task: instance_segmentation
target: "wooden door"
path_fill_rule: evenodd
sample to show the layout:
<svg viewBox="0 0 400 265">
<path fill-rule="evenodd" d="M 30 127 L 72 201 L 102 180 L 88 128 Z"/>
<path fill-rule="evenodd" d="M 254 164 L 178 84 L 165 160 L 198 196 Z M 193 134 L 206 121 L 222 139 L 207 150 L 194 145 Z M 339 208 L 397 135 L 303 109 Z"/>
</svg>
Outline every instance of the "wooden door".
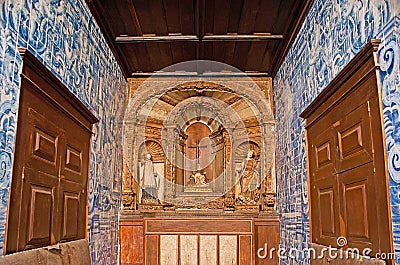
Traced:
<svg viewBox="0 0 400 265">
<path fill-rule="evenodd" d="M 377 203 L 375 199 L 375 185 L 376 181 L 374 171 L 372 148 L 372 140 L 373 136 L 370 125 L 374 120 L 368 110 L 369 100 L 364 97 L 361 105 L 355 106 L 360 99 L 356 100 L 351 96 L 336 107 L 332 111 L 338 114 L 327 115 L 308 128 L 310 168 L 310 177 L 313 218 L 313 233 L 314 239 L 327 245 L 336 246 L 338 236 L 345 236 L 353 247 L 366 248 L 372 248 L 373 242 L 379 242 L 375 237 L 379 234 L 378 227 Z"/>
<path fill-rule="evenodd" d="M 347 241 L 345 248 L 357 248 L 361 251 L 369 247 L 374 255 L 381 252 L 389 253 L 392 251 L 390 225 L 390 214 L 388 200 L 388 181 L 381 107 L 378 83 L 378 73 L 375 60 L 378 41 L 369 44 L 357 55 L 303 113 L 302 117 L 307 119 L 307 137 L 309 169 L 312 242 L 324 245 L 338 246 L 337 241 L 338 237 L 345 237 Z"/>
<path fill-rule="evenodd" d="M 22 51 L 24 60 L 22 79 L 13 174 L 6 237 L 6 254 L 24 250 L 82 238 L 86 236 L 86 222 L 87 186 L 91 131 L 91 125 L 96 120 L 59 81 L 52 76 L 32 55 Z"/>
</svg>

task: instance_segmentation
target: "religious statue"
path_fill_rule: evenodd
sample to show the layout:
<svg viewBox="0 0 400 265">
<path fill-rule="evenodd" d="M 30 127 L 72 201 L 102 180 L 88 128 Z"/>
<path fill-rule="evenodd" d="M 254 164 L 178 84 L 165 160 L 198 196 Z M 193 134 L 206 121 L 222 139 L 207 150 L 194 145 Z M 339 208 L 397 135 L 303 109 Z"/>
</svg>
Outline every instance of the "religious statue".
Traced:
<svg viewBox="0 0 400 265">
<path fill-rule="evenodd" d="M 148 197 L 153 198 L 157 198 L 157 190 L 158 186 L 157 175 L 156 171 L 154 170 L 154 166 L 152 160 L 151 154 L 146 154 L 145 160 L 142 162 L 141 169 L 142 167 L 140 178 L 141 187 L 143 192 L 142 193 L 142 198 L 146 198 Z"/>
<path fill-rule="evenodd" d="M 252 202 L 252 198 L 249 197 L 250 190 L 250 185 L 252 181 L 254 174 L 256 173 L 257 161 L 255 157 L 254 151 L 250 150 L 247 155 L 246 159 L 242 163 L 241 167 L 238 173 L 238 174 L 240 178 L 239 184 L 236 189 L 236 195 L 239 200 L 245 202 Z"/>
<path fill-rule="evenodd" d="M 206 173 L 202 170 L 196 170 L 198 171 L 193 171 L 189 178 L 188 186 L 198 186 L 205 185 L 207 184 L 207 180 L 205 174 Z"/>
</svg>

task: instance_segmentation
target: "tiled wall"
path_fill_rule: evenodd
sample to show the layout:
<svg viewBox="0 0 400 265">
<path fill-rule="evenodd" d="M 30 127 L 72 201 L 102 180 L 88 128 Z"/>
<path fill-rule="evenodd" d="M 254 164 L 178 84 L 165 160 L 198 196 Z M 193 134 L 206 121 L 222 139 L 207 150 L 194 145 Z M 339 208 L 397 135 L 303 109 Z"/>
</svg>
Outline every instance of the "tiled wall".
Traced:
<svg viewBox="0 0 400 265">
<path fill-rule="evenodd" d="M 2 252 L 9 190 L 11 179 L 20 82 L 19 74 L 22 65 L 20 56 L 16 51 L 17 47 L 26 47 L 54 73 L 100 120 L 94 130 L 90 171 L 89 218 L 89 237 L 93 264 L 113 264 L 117 262 L 118 244 L 118 213 L 120 202 L 120 189 L 122 150 L 122 132 L 121 127 L 126 94 L 126 83 L 117 64 L 100 31 L 83 0 L 0 0 L 0 165 L 0 253 Z"/>
<path fill-rule="evenodd" d="M 389 163 L 390 184 L 395 250 L 398 254 L 397 263 L 400 264 L 400 121 L 399 117 L 400 107 L 400 93 L 399 62 L 400 58 L 399 11 L 400 3 L 396 0 L 316 0 L 313 5 L 295 42 L 288 54 L 274 81 L 274 90 L 275 112 L 277 122 L 276 126 L 278 193 L 278 208 L 281 218 L 281 244 L 287 249 L 293 248 L 300 250 L 308 247 L 310 230 L 309 213 L 304 121 L 298 116 L 308 105 L 329 83 L 361 48 L 372 38 L 381 37 L 383 41 L 379 49 L 381 68 L 385 125 Z M 308 260 L 302 259 L 300 255 L 294 259 L 281 258 L 282 264 L 309 264 Z"/>
</svg>

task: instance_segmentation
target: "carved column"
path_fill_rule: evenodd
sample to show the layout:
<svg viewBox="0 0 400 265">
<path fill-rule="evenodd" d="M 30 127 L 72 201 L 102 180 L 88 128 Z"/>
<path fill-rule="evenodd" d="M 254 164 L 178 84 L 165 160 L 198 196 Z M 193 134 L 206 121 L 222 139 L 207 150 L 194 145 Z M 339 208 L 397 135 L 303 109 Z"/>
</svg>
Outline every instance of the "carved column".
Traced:
<svg viewBox="0 0 400 265">
<path fill-rule="evenodd" d="M 224 166 L 225 144 L 224 137 L 222 128 L 219 128 L 217 131 L 213 132 L 210 136 L 210 138 L 213 142 L 215 146 L 214 152 L 214 159 L 212 169 L 213 167 L 213 180 L 214 178 L 213 187 L 213 191 L 218 192 L 223 192 L 224 190 L 224 183 L 225 173 Z"/>
<path fill-rule="evenodd" d="M 183 187 L 185 184 L 184 174 L 185 172 L 184 168 L 185 146 L 185 142 L 188 137 L 185 133 L 181 131 L 177 128 L 175 128 L 175 133 L 179 135 L 174 145 L 175 149 L 175 159 L 176 157 L 175 174 L 176 184 L 181 186 L 177 186 L 178 190 L 176 190 L 181 192 L 183 191 Z"/>
</svg>

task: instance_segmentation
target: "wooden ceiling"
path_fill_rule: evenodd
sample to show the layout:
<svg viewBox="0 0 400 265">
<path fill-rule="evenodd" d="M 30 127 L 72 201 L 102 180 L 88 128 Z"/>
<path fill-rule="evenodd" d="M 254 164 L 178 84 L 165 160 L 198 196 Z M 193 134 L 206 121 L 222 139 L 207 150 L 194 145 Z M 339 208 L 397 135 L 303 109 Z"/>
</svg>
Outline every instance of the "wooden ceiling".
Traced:
<svg viewBox="0 0 400 265">
<path fill-rule="evenodd" d="M 211 60 L 225 63 L 253 75 L 274 76 L 296 35 L 313 0 L 159 0 L 86 0 L 90 9 L 115 55 L 126 77 L 149 75 L 166 67 L 181 62 L 191 60 Z"/>
</svg>

